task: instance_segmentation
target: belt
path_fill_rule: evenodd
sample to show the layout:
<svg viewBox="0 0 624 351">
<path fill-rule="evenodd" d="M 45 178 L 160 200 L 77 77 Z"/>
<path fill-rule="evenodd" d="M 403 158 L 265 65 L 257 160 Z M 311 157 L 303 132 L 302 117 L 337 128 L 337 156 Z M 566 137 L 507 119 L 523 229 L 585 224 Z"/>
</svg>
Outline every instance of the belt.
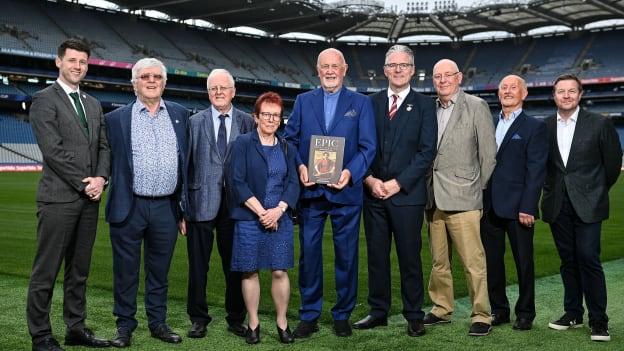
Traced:
<svg viewBox="0 0 624 351">
<path fill-rule="evenodd" d="M 173 195 L 172 194 L 168 195 L 142 195 L 134 194 L 134 197 L 141 199 L 150 200 L 160 200 L 171 199 Z"/>
</svg>

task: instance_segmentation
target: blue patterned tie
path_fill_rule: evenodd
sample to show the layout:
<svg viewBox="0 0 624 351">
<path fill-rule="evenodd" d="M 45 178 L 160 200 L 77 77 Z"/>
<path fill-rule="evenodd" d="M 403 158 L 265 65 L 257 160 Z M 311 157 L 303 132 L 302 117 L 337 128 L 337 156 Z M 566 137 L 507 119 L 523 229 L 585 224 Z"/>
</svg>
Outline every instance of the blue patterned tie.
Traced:
<svg viewBox="0 0 624 351">
<path fill-rule="evenodd" d="M 220 115 L 219 117 L 220 121 L 219 130 L 218 128 L 217 147 L 219 152 L 222 158 L 224 158 L 226 153 L 227 147 L 227 135 L 226 131 L 225 120 L 228 116 L 227 114 L 225 115 Z"/>
</svg>

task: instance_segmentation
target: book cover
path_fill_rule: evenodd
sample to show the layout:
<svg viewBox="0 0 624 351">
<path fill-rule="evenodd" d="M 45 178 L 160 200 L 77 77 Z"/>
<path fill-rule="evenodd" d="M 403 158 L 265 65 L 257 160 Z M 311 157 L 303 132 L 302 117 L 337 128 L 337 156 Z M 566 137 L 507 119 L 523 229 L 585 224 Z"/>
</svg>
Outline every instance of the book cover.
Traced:
<svg viewBox="0 0 624 351">
<path fill-rule="evenodd" d="M 310 181 L 319 184 L 335 184 L 339 180 L 343 165 L 344 149 L 345 141 L 344 137 L 337 137 L 312 135 L 310 142 L 308 170 L 308 176 Z"/>
</svg>

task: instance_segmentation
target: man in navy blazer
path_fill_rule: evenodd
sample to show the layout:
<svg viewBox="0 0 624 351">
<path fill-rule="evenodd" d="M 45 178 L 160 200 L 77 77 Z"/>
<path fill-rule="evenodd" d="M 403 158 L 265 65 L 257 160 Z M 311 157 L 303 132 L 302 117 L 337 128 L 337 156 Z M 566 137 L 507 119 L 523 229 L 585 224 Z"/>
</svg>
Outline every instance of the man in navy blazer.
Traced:
<svg viewBox="0 0 624 351">
<path fill-rule="evenodd" d="M 130 347 L 132 333 L 138 325 L 135 315 L 141 256 L 141 247 L 144 246 L 145 274 L 145 308 L 152 337 L 171 343 L 181 343 L 181 337 L 173 332 L 166 323 L 168 273 L 177 237 L 178 225 L 182 215 L 180 205 L 186 177 L 187 129 L 189 111 L 181 105 L 165 101 L 161 98 L 167 79 L 165 66 L 158 59 L 146 58 L 138 61 L 132 68 L 132 80 L 137 100 L 106 115 L 107 134 L 111 151 L 111 177 L 105 218 L 109 222 L 113 254 L 114 314 L 117 318 L 117 334 L 111 342 L 115 347 Z"/>
<path fill-rule="evenodd" d="M 351 327 L 348 320 L 355 305 L 357 291 L 359 226 L 363 195 L 362 181 L 374 157 L 376 149 L 376 139 L 374 115 L 370 98 L 343 87 L 343 80 L 348 67 L 341 52 L 335 49 L 327 49 L 318 54 L 317 69 L 322 87 L 297 96 L 293 110 L 285 129 L 286 138 L 297 151 L 297 161 L 300 180 L 304 187 L 301 198 L 299 285 L 301 295 L 300 322 L 294 332 L 295 337 L 308 337 L 319 329 L 317 321 L 321 314 L 323 297 L 322 256 L 322 244 L 325 220 L 329 214 L 331 219 L 334 244 L 337 301 L 332 310 L 335 334 L 339 336 L 351 336 Z M 309 181 L 308 174 L 309 147 L 312 134 L 345 138 L 343 169 L 337 184 L 318 185 Z"/>
<path fill-rule="evenodd" d="M 228 331 L 240 336 L 245 336 L 246 329 L 243 324 L 246 314 L 241 287 L 241 273 L 230 271 L 232 251 L 234 224 L 228 212 L 224 187 L 227 180 L 224 176 L 224 163 L 231 150 L 231 144 L 239 135 L 247 133 L 253 129 L 254 121 L 250 115 L 234 107 L 231 102 L 236 93 L 233 76 L 225 69 L 214 69 L 207 78 L 207 92 L 212 106 L 190 117 L 189 124 L 189 152 L 188 167 L 189 172 L 188 193 L 185 214 L 188 220 L 187 249 L 189 264 L 189 274 L 187 304 L 187 312 L 192 324 L 187 336 L 200 339 L 206 335 L 207 325 L 213 319 L 208 313 L 206 297 L 207 276 L 214 239 L 214 232 L 216 228 L 216 240 L 226 285 L 225 298 L 226 320 L 228 324 Z"/>
<path fill-rule="evenodd" d="M 528 330 L 532 328 L 532 322 L 535 316 L 534 269 L 533 250 L 534 224 L 538 214 L 538 201 L 546 173 L 546 164 L 548 156 L 548 135 L 546 126 L 543 122 L 525 114 L 522 108 L 524 100 L 528 94 L 525 81 L 520 76 L 510 75 L 503 78 L 499 85 L 498 94 L 502 109 L 496 121 L 496 140 L 497 146 L 496 165 L 484 194 L 484 214 L 481 221 L 481 236 L 486 256 L 488 291 L 493 318 L 491 325 L 495 326 L 510 322 L 510 308 L 506 293 L 506 281 L 504 260 L 505 248 L 505 232 L 508 235 L 517 271 L 519 286 L 519 296 L 515 308 L 516 319 L 512 329 L 521 330 Z"/>
</svg>

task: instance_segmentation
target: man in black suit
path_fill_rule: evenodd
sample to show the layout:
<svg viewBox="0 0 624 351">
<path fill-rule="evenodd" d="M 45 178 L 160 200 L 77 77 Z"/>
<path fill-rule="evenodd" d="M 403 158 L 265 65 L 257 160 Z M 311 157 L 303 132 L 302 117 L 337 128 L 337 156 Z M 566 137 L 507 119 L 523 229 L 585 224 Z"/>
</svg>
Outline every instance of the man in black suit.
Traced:
<svg viewBox="0 0 624 351">
<path fill-rule="evenodd" d="M 497 146 L 496 165 L 483 196 L 484 212 L 481 222 L 481 237 L 486 254 L 488 293 L 493 316 L 492 326 L 510 322 L 510 309 L 506 291 L 506 279 L 504 259 L 505 253 L 505 233 L 507 233 L 515 262 L 519 285 L 519 295 L 515 308 L 516 319 L 512 328 L 519 330 L 530 330 L 535 316 L 534 268 L 533 251 L 534 223 L 538 215 L 537 211 L 539 198 L 546 173 L 546 164 L 548 156 L 548 135 L 546 125 L 541 121 L 526 114 L 523 110 L 523 102 L 528 93 L 525 81 L 520 76 L 510 75 L 503 78 L 499 85 L 498 94 L 502 109 L 496 121 L 496 130 L 495 134 Z"/>
<path fill-rule="evenodd" d="M 30 120 L 43 156 L 43 171 L 37 193 L 37 248 L 32 270 L 27 299 L 27 320 L 34 350 L 62 350 L 52 333 L 49 317 L 50 307 L 55 280 L 64 260 L 64 297 L 63 314 L 67 330 L 65 338 L 65 345 L 81 345 L 95 347 L 108 347 L 110 342 L 95 337 L 90 329 L 85 326 L 86 310 L 86 283 L 90 266 L 92 248 L 95 240 L 98 217 L 99 203 L 110 168 L 110 157 L 101 105 L 98 101 L 80 90 L 79 86 L 88 69 L 89 47 L 83 42 L 70 39 L 60 45 L 55 62 L 60 74 L 55 84 L 34 94 L 30 112 Z"/>
<path fill-rule="evenodd" d="M 378 141 L 376 155 L 365 179 L 364 220 L 367 242 L 369 285 L 368 302 L 370 306 L 370 314 L 352 326 L 357 329 L 368 329 L 387 324 L 387 316 L 390 310 L 391 296 L 390 247 L 394 235 L 401 276 L 401 289 L 403 304 L 403 314 L 408 322 L 407 334 L 411 336 L 420 336 L 425 333 L 422 308 L 424 292 L 421 259 L 421 229 L 426 201 L 426 174 L 435 158 L 437 128 L 434 100 L 411 90 L 410 81 L 415 72 L 413 52 L 407 46 L 393 45 L 386 54 L 384 72 L 389 82 L 389 88 L 371 96 L 374 105 Z"/>
<path fill-rule="evenodd" d="M 600 246 L 601 224 L 609 215 L 608 191 L 615 183 L 620 173 L 622 164 L 622 151 L 616 130 L 610 120 L 602 116 L 580 109 L 579 104 L 583 92 L 581 82 L 576 76 L 567 74 L 557 78 L 552 92 L 558 109 L 556 114 L 545 119 L 550 135 L 550 152 L 541 206 L 544 221 L 549 223 L 561 261 L 560 270 L 564 286 L 564 304 L 565 314 L 559 319 L 548 324 L 551 329 L 565 330 L 582 326 L 583 311 L 583 296 L 586 302 L 592 341 L 609 341 L 608 320 L 606 312 L 607 298 L 605 278 L 600 260 Z"/>
</svg>

